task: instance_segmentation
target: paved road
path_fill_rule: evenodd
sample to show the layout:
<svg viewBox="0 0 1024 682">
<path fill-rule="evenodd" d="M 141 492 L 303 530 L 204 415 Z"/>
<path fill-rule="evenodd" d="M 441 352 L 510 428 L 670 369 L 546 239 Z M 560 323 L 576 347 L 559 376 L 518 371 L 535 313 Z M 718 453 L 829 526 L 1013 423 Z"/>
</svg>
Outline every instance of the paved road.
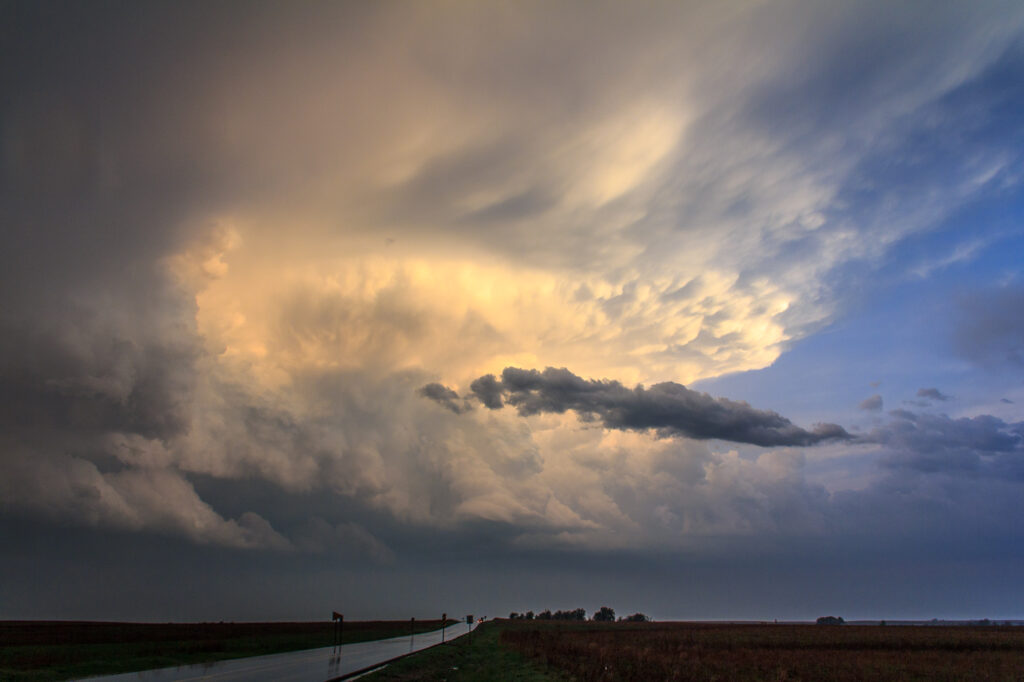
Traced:
<svg viewBox="0 0 1024 682">
<path fill-rule="evenodd" d="M 85 678 L 92 682 L 180 682 L 191 681 L 240 682 L 321 682 L 382 663 L 403 655 L 430 647 L 442 641 L 442 630 L 408 636 L 286 653 L 167 668 L 108 676 Z M 445 639 L 449 641 L 468 632 L 471 628 L 463 622 L 444 629 Z"/>
</svg>

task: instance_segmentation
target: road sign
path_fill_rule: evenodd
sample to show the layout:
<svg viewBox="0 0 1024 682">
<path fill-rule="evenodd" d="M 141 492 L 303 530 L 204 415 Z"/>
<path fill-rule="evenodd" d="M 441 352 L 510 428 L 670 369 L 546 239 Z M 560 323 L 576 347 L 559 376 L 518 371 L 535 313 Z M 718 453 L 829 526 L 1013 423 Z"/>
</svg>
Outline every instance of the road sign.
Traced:
<svg viewBox="0 0 1024 682">
<path fill-rule="evenodd" d="M 344 619 L 343 615 L 335 611 L 332 611 L 332 620 L 335 624 L 335 645 L 339 647 L 342 643 Z"/>
</svg>

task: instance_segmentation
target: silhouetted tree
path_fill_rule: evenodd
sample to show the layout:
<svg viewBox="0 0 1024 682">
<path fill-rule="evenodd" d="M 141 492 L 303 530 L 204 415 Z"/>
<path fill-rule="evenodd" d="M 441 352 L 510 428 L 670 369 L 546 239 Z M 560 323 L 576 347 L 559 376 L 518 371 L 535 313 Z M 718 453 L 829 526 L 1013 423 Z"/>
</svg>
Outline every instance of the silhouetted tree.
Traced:
<svg viewBox="0 0 1024 682">
<path fill-rule="evenodd" d="M 521 615 L 517 612 L 511 612 L 509 616 L 510 619 L 519 619 Z"/>
<path fill-rule="evenodd" d="M 536 615 L 536 619 L 541 620 L 552 620 L 552 613 L 549 609 L 545 609 L 545 610 Z"/>
<path fill-rule="evenodd" d="M 570 611 L 557 610 L 552 616 L 553 621 L 554 620 L 581 621 L 586 620 L 586 611 L 580 607 L 574 610 Z"/>
<path fill-rule="evenodd" d="M 615 622 L 615 615 L 614 610 L 607 606 L 603 606 L 593 615 L 593 620 L 599 622 Z"/>
<path fill-rule="evenodd" d="M 641 613 L 637 612 L 629 616 L 619 619 L 628 622 L 646 622 L 650 620 L 648 617 Z"/>
<path fill-rule="evenodd" d="M 842 617 L 828 616 L 820 617 L 815 621 L 819 625 L 841 625 L 845 622 Z"/>
</svg>

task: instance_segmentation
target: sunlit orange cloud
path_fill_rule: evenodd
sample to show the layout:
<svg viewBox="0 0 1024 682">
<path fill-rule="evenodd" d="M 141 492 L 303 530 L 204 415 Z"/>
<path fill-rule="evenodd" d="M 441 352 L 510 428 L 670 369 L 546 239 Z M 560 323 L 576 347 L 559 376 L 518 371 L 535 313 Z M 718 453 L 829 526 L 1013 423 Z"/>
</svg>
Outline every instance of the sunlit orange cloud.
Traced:
<svg viewBox="0 0 1024 682">
<path fill-rule="evenodd" d="M 197 111 L 215 165 L 242 168 L 247 182 L 231 205 L 211 215 L 193 216 L 192 241 L 171 258 L 172 268 L 196 299 L 199 331 L 219 362 L 271 386 L 281 386 L 302 369 L 356 367 L 387 371 L 417 368 L 455 385 L 507 366 L 565 366 L 584 376 L 632 382 L 684 381 L 767 366 L 800 331 L 782 321 L 818 274 L 790 269 L 781 277 L 744 278 L 770 230 L 810 230 L 821 221 L 815 211 L 829 192 L 792 165 L 774 163 L 756 172 L 745 160 L 775 153 L 764 138 L 724 140 L 725 150 L 692 138 L 692 125 L 723 89 L 704 90 L 694 54 L 722 49 L 692 29 L 687 13 L 665 9 L 664 23 L 602 20 L 578 35 L 557 35 L 560 46 L 602 47 L 602 68 L 567 57 L 565 84 L 538 84 L 519 69 L 541 55 L 523 54 L 518 38 L 548 42 L 527 13 L 512 9 L 435 8 L 420 17 L 434 33 L 427 38 L 408 12 L 368 11 L 357 18 L 347 40 L 325 40 L 316 31 L 257 61 L 264 67 L 232 72 L 229 58 L 211 76 Z M 723 217 L 737 196 L 766 207 L 763 227 Z M 472 27 L 500 19 L 505 38 L 501 46 L 480 42 Z M 619 50 L 624 35 L 661 46 L 653 51 Z M 481 82 L 477 70 L 486 67 L 517 85 Z M 697 193 L 702 212 L 680 211 L 676 203 Z M 799 312 L 812 322 L 828 314 L 802 301 Z M 706 22 L 730 21 L 730 13 L 707 12 Z M 469 54 L 441 50 L 447 36 Z M 711 189 L 678 185 L 705 177 Z"/>
<path fill-rule="evenodd" d="M 473 379 L 507 368 L 566 367 L 577 377 L 636 383 L 691 382 L 771 365 L 790 345 L 837 315 L 836 268 L 876 257 L 956 204 L 882 197 L 862 211 L 844 205 L 852 189 L 872 182 L 857 165 L 882 158 L 911 118 L 987 63 L 1016 32 L 1004 19 L 979 21 L 953 58 L 929 48 L 897 70 L 883 68 L 852 90 L 865 98 L 833 110 L 830 71 L 813 62 L 820 54 L 847 60 L 816 41 L 848 40 L 847 12 L 857 26 L 874 25 L 874 10 L 756 3 L 605 5 L 454 3 L 401 4 L 274 5 L 252 13 L 145 8 L 170 22 L 167 33 L 137 44 L 112 16 L 109 42 L 69 23 L 68 34 L 122 51 L 83 56 L 83 69 L 60 54 L 49 85 L 28 87 L 6 118 L 4 167 L 18 224 L 9 248 L 11 360 L 18 398 L 15 424 L 48 423 L 46 409 L 83 418 L 65 429 L 21 433 L 0 478 L 3 500 L 105 525 L 149 528 L 233 546 L 300 547 L 302 536 L 271 527 L 273 514 L 226 517 L 193 486 L 191 476 L 266 483 L 286 497 L 320 492 L 410 523 L 448 526 L 479 519 L 514 526 L 521 544 L 677 545 L 703 533 L 756 533 L 772 524 L 813 530 L 819 526 L 824 490 L 867 485 L 863 477 L 813 486 L 803 476 L 803 454 L 740 448 L 656 432 L 622 432 L 573 413 L 522 416 L 513 409 L 486 410 L 468 389 Z M 966 196 L 999 177 L 1001 158 L 980 163 L 966 190 L 925 184 L 921 196 Z M 306 535 L 373 539 L 340 517 Z M 21 73 L 31 75 L 46 41 L 25 40 Z M 70 71 L 86 84 L 117 65 L 105 88 L 68 89 Z M 806 456 L 840 459 L 854 447 L 843 442 Z M 423 398 L 422 388 L 435 383 L 451 399 L 448 405 Z"/>
<path fill-rule="evenodd" d="M 162 261 L 189 302 L 204 355 L 190 407 L 190 431 L 168 443 L 132 441 L 136 465 L 151 461 L 222 479 L 264 478 L 293 493 L 323 487 L 418 523 L 449 525 L 472 518 L 522 525 L 524 544 L 642 545 L 655 536 L 750 528 L 726 509 L 735 493 L 774 476 L 772 466 L 737 460 L 725 467 L 704 444 L 660 441 L 650 434 L 605 432 L 566 414 L 521 418 L 511 410 L 453 415 L 415 393 L 426 381 L 440 381 L 465 395 L 472 379 L 508 367 L 568 367 L 579 376 L 633 383 L 682 382 L 767 366 L 808 326 L 828 317 L 827 305 L 808 295 L 847 244 L 774 270 L 762 265 L 779 243 L 817 230 L 832 187 L 758 131 L 733 131 L 709 140 L 706 112 L 754 75 L 739 72 L 724 80 L 704 67 L 729 50 L 693 27 L 690 14 L 666 7 L 662 19 L 602 16 L 585 30 L 544 32 L 528 12 L 512 7 L 389 11 L 386 7 L 343 17 L 332 30 L 283 33 L 258 53 L 230 43 L 181 112 L 174 101 L 159 115 L 187 127 L 195 158 L 221 183 L 217 199 L 186 213 L 175 250 Z M 551 26 L 576 26 L 582 17 L 552 8 Z M 482 41 L 475 24 L 502 27 L 502 41 Z M 738 200 L 758 208 L 756 222 L 732 210 Z M 560 61 L 549 80 L 535 77 L 551 70 L 546 58 L 555 45 Z M 730 21 L 729 14 L 707 10 L 706 22 Z M 634 490 L 649 491 L 646 502 L 629 503 Z"/>
<path fill-rule="evenodd" d="M 195 288 L 199 331 L 223 362 L 245 367 L 273 386 L 286 381 L 291 372 L 320 368 L 371 368 L 381 372 L 416 368 L 452 381 L 462 381 L 509 366 L 570 366 L 583 375 L 637 382 L 672 380 L 687 382 L 725 372 L 761 367 L 773 361 L 788 336 L 775 317 L 788 306 L 786 295 L 765 283 L 749 292 L 736 292 L 729 274 L 706 271 L 682 294 L 683 283 L 667 279 L 644 280 L 639 277 L 624 284 L 612 283 L 598 273 L 570 273 L 526 267 L 492 258 L 391 256 L 386 246 L 373 253 L 351 256 L 342 253 L 290 253 L 287 246 L 276 252 L 270 244 L 252 243 L 268 235 L 247 235 L 237 227 L 214 228 L 210 241 L 172 259 L 174 269 Z"/>
</svg>

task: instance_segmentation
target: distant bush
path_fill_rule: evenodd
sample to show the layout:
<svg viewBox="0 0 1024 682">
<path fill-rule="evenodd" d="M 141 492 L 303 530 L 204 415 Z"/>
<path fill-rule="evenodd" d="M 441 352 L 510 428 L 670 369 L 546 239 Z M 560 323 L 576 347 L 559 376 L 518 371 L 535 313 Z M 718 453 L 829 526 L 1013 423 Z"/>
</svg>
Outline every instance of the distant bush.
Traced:
<svg viewBox="0 0 1024 682">
<path fill-rule="evenodd" d="M 819 625 L 843 625 L 845 622 L 842 617 L 828 616 L 819 617 L 815 622 Z"/>
<path fill-rule="evenodd" d="M 615 622 L 615 613 L 613 609 L 603 605 L 593 616 L 593 620 L 597 622 Z"/>
<path fill-rule="evenodd" d="M 647 622 L 651 619 L 643 614 L 638 612 L 628 616 L 620 618 L 620 621 L 627 622 Z"/>
</svg>

